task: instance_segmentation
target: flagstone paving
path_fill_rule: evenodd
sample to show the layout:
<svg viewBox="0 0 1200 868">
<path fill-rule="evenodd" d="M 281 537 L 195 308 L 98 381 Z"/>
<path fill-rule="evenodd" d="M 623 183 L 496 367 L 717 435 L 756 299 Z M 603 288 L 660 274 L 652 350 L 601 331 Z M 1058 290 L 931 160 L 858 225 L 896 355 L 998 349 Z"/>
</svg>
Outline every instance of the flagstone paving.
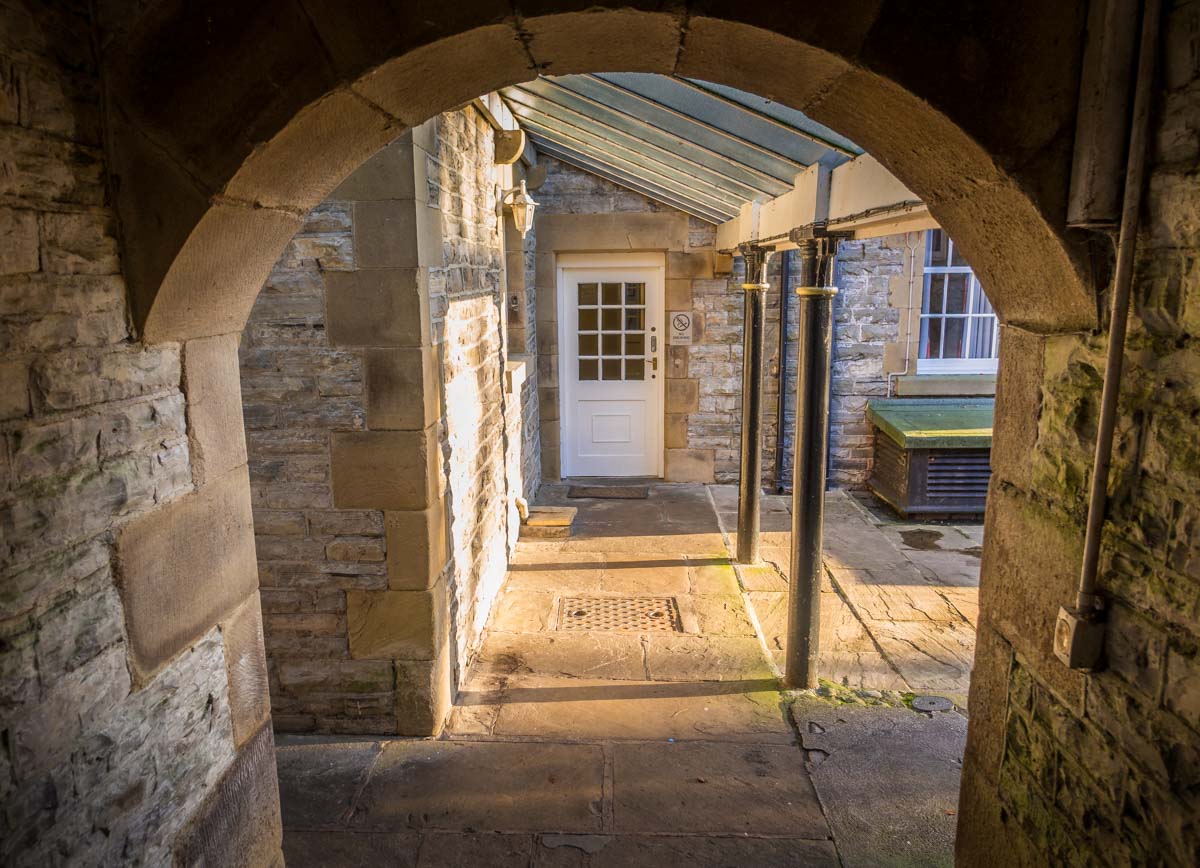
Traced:
<svg viewBox="0 0 1200 868">
<path fill-rule="evenodd" d="M 376 865 L 425 866 L 764 866 L 950 865 L 965 724 L 962 710 L 925 714 L 906 707 L 902 690 L 939 687 L 946 696 L 965 691 L 972 635 L 968 582 L 950 585 L 961 601 L 936 583 L 939 546 L 951 529 L 891 524 L 849 498 L 831 498 L 821 642 L 823 674 L 832 682 L 818 691 L 784 691 L 776 677 L 786 606 L 786 503 L 765 498 L 763 566 L 736 569 L 730 562 L 729 489 L 694 485 L 653 485 L 645 500 L 567 499 L 565 486 L 545 486 L 541 501 L 579 507 L 571 538 L 522 540 L 485 637 L 462 682 L 447 729 L 438 739 L 282 737 L 277 748 L 288 866 Z M 614 632 L 564 629 L 563 597 L 672 598 L 679 612 L 674 631 Z M 964 534 L 960 550 L 979 545 Z"/>
</svg>

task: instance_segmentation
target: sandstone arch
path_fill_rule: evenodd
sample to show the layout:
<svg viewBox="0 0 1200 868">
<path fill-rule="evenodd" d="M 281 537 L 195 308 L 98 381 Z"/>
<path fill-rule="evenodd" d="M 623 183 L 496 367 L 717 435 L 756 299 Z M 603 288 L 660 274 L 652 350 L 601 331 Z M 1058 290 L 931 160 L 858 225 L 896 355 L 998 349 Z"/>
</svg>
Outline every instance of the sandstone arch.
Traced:
<svg viewBox="0 0 1200 868">
<path fill-rule="evenodd" d="M 1074 62 L 1081 50 L 1082 12 L 1068 5 L 1050 12 L 1031 1 L 1000 12 L 978 3 L 950 14 L 883 3 L 837 15 L 782 14 L 772 6 L 714 3 L 664 11 L 653 3 L 514 3 L 429 4 L 406 14 L 379 2 L 344 10 L 335 4 L 278 0 L 247 10 L 239 4 L 165 4 L 134 22 L 109 21 L 106 42 L 114 169 L 135 318 L 150 343 L 226 333 L 241 329 L 254 294 L 301 218 L 347 174 L 408 127 L 477 95 L 545 72 L 644 71 L 711 79 L 771 97 L 808 113 L 858 141 L 923 198 L 976 265 L 1006 322 L 1042 333 L 1092 325 L 1094 306 L 1081 253 L 1065 237 L 1063 210 L 1075 99 Z"/>
</svg>

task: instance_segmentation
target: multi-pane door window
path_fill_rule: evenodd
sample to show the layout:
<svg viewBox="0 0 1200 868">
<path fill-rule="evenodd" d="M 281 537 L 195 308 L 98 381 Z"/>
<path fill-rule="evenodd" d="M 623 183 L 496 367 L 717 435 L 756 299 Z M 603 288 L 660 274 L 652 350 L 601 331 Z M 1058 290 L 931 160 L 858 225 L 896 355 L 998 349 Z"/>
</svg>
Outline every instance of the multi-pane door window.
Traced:
<svg viewBox="0 0 1200 868">
<path fill-rule="evenodd" d="M 918 373 L 992 373 L 996 371 L 998 347 L 998 319 L 979 282 L 944 230 L 936 229 L 927 232 L 918 367 Z"/>
<path fill-rule="evenodd" d="M 578 321 L 578 380 L 583 381 L 605 380 L 610 381 L 646 380 L 646 286 L 644 282 L 577 283 Z"/>
</svg>

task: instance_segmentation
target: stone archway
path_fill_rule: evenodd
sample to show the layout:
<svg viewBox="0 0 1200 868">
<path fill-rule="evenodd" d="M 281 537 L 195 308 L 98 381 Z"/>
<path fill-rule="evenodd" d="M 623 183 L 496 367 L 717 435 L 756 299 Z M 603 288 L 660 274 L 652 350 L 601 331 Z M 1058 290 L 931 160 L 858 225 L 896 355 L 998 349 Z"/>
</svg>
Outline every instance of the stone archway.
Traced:
<svg viewBox="0 0 1200 868">
<path fill-rule="evenodd" d="M 1005 340 L 1000 406 L 1026 412 L 997 416 L 998 474 L 1019 479 L 1027 428 L 1047 333 L 1085 329 L 1094 323 L 1094 302 L 1082 256 L 1066 239 L 1062 215 L 1075 102 L 1075 71 L 1083 23 L 1079 9 L 1046 10 L 1031 2 L 1001 10 L 977 9 L 957 23 L 887 7 L 809 19 L 720 3 L 663 13 L 650 3 L 556 9 L 553 3 L 429 8 L 419 17 L 372 4 L 346 11 L 335 4 L 279 2 L 246 11 L 232 3 L 153 10 L 139 22 L 111 22 L 106 43 L 113 161 L 135 322 L 147 343 L 183 342 L 185 359 L 203 361 L 203 348 L 241 330 L 258 288 L 306 213 L 355 168 L 409 127 L 484 92 L 546 72 L 647 71 L 709 79 L 773 97 L 854 138 L 923 198 L 975 265 L 1007 327 L 1019 337 Z M 981 633 L 980 722 L 973 724 L 969 770 L 995 779 L 998 762 L 993 749 L 1010 661 L 985 609 Z M 205 398 L 190 393 L 200 406 L 191 437 L 213 468 L 230 468 L 245 462 L 230 431 L 228 412 L 227 383 L 208 383 Z M 164 529 L 132 528 L 158 550 L 169 528 L 223 512 L 230 496 L 213 478 L 188 497 L 140 520 Z M 219 593 L 170 621 L 170 635 L 152 636 L 156 659 L 166 659 L 226 608 Z M 1008 629 L 1006 638 L 1040 660 L 1049 657 L 1039 616 Z M 968 27 L 967 50 L 948 49 L 939 41 L 953 27 Z M 171 602 L 158 597 L 145 617 L 195 602 L 196 593 Z M 993 820 L 963 811 L 976 839 Z M 126 602 L 131 635 L 138 639 L 139 607 Z M 230 526 L 230 540 L 250 529 Z M 979 795 L 967 788 L 963 803 Z"/>
</svg>

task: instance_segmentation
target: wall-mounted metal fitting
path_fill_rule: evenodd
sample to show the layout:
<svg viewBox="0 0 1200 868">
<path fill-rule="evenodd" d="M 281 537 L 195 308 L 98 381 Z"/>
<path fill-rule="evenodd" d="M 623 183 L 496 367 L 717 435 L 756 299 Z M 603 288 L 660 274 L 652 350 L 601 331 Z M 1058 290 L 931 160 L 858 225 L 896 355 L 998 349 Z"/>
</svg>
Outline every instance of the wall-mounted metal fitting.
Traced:
<svg viewBox="0 0 1200 868">
<path fill-rule="evenodd" d="M 1054 653 L 1064 665 L 1071 669 L 1088 672 L 1100 669 L 1103 656 L 1106 624 L 1101 610 L 1095 608 L 1085 609 L 1061 607 L 1057 618 L 1053 640 Z"/>
</svg>

